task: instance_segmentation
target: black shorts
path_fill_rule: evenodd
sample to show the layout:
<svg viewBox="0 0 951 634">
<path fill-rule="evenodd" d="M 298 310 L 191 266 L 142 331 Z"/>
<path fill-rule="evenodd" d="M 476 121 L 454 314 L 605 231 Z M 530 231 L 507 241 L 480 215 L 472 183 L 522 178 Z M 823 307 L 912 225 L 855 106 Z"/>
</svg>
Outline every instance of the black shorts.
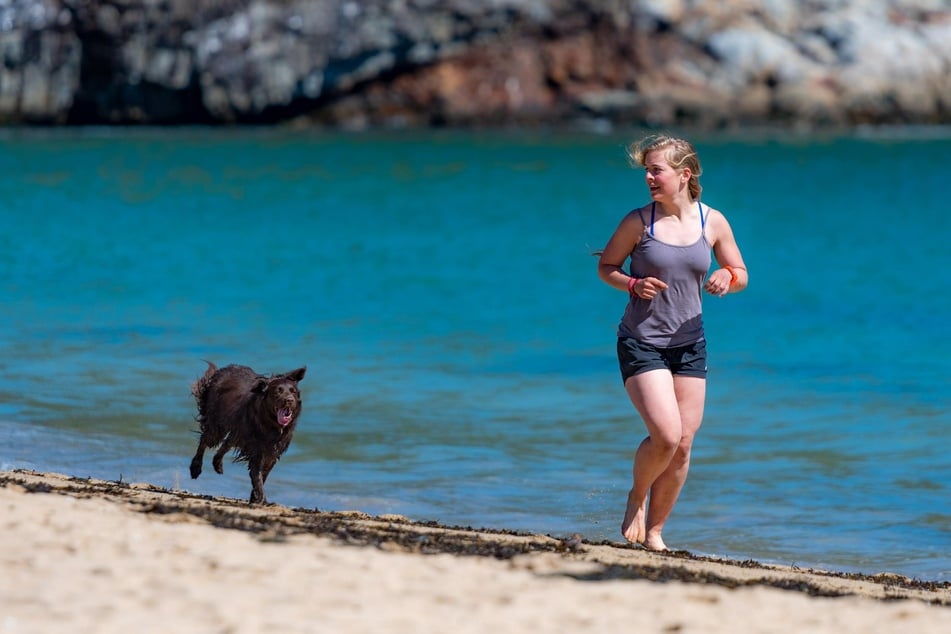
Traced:
<svg viewBox="0 0 951 634">
<path fill-rule="evenodd" d="M 647 371 L 659 369 L 668 369 L 672 374 L 705 378 L 707 374 L 707 358 L 705 340 L 682 346 L 669 348 L 661 348 L 641 342 L 632 338 L 622 337 L 618 339 L 617 350 L 622 381 L 626 382 L 628 378 Z"/>
</svg>

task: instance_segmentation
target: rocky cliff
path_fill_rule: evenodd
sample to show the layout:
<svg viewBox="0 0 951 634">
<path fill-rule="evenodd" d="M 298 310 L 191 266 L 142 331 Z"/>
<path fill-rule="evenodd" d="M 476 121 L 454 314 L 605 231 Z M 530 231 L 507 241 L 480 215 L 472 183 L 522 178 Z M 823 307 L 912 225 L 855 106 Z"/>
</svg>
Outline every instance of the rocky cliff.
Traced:
<svg viewBox="0 0 951 634">
<path fill-rule="evenodd" d="M 41 124 L 140 123 L 266 123 L 301 120 L 348 127 L 556 123 L 587 120 L 658 126 L 682 124 L 712 127 L 769 124 L 844 125 L 864 123 L 951 123 L 951 0 L 416 0 L 0 0 L 0 122 Z"/>
</svg>

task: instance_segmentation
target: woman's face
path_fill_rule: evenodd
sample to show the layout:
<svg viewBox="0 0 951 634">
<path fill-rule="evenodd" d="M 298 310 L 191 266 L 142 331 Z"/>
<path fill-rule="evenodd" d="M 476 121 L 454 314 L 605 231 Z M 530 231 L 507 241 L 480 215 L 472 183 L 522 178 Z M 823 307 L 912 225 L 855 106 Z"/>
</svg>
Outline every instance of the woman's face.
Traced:
<svg viewBox="0 0 951 634">
<path fill-rule="evenodd" d="M 645 157 L 645 176 L 652 200 L 669 200 L 680 190 L 686 181 L 683 170 L 677 170 L 669 164 L 666 154 L 663 150 L 655 150 L 648 153 Z"/>
</svg>

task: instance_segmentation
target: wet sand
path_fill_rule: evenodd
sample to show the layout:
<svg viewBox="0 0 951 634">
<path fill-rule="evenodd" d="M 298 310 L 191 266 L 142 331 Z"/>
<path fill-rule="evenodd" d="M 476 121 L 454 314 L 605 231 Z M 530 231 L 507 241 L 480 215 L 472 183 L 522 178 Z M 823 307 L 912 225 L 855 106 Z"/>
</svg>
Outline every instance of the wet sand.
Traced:
<svg viewBox="0 0 951 634">
<path fill-rule="evenodd" d="M 203 496 L 146 485 L 76 478 L 60 474 L 8 471 L 0 473 L 0 634 L 27 632 L 388 632 L 604 632 L 620 629 L 642 632 L 951 632 L 951 584 L 917 581 L 894 575 L 867 576 L 698 557 L 686 552 L 658 553 L 607 542 L 421 523 L 394 516 L 373 517 L 357 512 L 325 512 L 274 505 L 253 507 L 241 500 Z"/>
</svg>

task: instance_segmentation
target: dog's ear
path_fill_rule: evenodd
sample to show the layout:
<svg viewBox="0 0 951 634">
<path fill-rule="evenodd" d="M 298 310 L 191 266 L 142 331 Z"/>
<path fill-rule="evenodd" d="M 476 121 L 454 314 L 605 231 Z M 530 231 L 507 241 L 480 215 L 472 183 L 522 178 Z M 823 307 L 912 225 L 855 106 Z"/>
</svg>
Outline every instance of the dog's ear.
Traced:
<svg viewBox="0 0 951 634">
<path fill-rule="evenodd" d="M 263 395 L 266 394 L 268 386 L 268 380 L 262 377 L 258 377 L 254 383 L 251 388 L 251 393 Z"/>
<path fill-rule="evenodd" d="M 306 367 L 302 367 L 288 373 L 284 375 L 284 377 L 295 382 L 299 382 L 303 379 L 306 372 Z"/>
</svg>

